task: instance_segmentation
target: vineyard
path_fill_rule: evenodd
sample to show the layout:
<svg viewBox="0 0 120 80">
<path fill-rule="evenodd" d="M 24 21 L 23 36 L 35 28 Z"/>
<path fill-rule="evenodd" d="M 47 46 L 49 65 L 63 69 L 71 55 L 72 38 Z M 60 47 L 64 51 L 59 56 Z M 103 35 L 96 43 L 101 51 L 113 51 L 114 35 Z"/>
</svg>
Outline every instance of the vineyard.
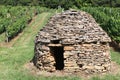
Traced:
<svg viewBox="0 0 120 80">
<path fill-rule="evenodd" d="M 28 23 L 31 21 L 34 16 L 43 12 L 47 12 L 49 10 L 50 12 L 50 9 L 45 8 L 37 6 L 33 7 L 29 6 L 14 6 L 16 7 L 10 6 L 0 6 L 0 34 L 3 33 L 5 33 L 5 38 L 7 42 L 8 42 L 17 35 L 21 32 L 22 32 L 25 27 L 27 27 Z"/>
<path fill-rule="evenodd" d="M 80 76 L 80 78 L 75 76 L 61 77 L 45 77 L 40 75 L 36 75 L 35 73 L 31 71 L 33 68 L 30 70 L 26 69 L 26 67 L 30 67 L 25 65 L 28 63 L 29 63 L 33 56 L 34 52 L 34 40 L 37 33 L 48 21 L 51 15 L 52 16 L 57 10 L 57 12 L 61 12 L 61 8 L 60 10 L 54 9 L 49 9 L 44 7 L 36 6 L 14 6 L 6 5 L 8 6 L 2 5 L 0 7 L 0 43 L 4 41 L 8 42 L 11 41 L 10 43 L 12 42 L 11 39 L 15 38 L 19 33 L 23 32 L 23 34 L 15 40 L 13 45 L 12 46 L 8 46 L 0 45 L 0 80 L 84 80 L 84 77 Z M 89 13 L 93 16 L 100 25 L 108 34 L 112 39 L 112 40 L 117 42 L 120 43 L 120 8 L 99 7 L 98 7 L 84 7 L 80 9 Z M 119 80 L 120 78 L 120 71 L 120 52 L 117 52 L 111 49 L 110 51 L 111 53 L 111 60 L 116 63 L 115 64 L 114 66 L 118 65 L 117 66 L 117 69 L 115 66 L 113 74 L 109 74 L 102 76 L 96 76 L 90 77 L 90 79 L 88 80 Z M 3 38 L 4 35 L 5 38 Z M 85 80 L 87 80 L 86 77 Z"/>
<path fill-rule="evenodd" d="M 50 11 L 50 9 L 44 7 L 34 6 L 35 7 L 27 6 L 15 6 L 17 7 L 9 6 L 0 6 L 0 34 L 3 33 L 5 33 L 5 38 L 7 42 L 9 41 L 21 32 L 22 32 L 25 27 L 27 27 L 28 23 L 31 21 L 34 16 L 43 12 L 45 12 Z M 84 7 L 80 9 L 83 10 L 91 14 L 96 20 L 100 25 L 108 34 L 112 39 L 113 41 L 120 42 L 120 32 L 119 34 L 120 30 L 120 8 L 116 8 L 100 7 Z M 55 11 L 53 10 L 51 10 L 51 11 Z"/>
<path fill-rule="evenodd" d="M 96 20 L 100 25 L 108 34 L 112 39 L 113 41 L 120 42 L 120 8 L 110 8 L 106 7 L 108 8 L 100 7 L 93 7 L 95 8 L 89 7 L 85 7 L 81 9 L 91 14 Z"/>
</svg>

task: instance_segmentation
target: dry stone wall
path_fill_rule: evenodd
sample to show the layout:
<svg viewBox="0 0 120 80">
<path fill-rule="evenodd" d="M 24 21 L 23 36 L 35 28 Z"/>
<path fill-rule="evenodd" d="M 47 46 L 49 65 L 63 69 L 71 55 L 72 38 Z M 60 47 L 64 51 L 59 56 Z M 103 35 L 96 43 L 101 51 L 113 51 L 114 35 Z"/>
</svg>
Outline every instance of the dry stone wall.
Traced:
<svg viewBox="0 0 120 80">
<path fill-rule="evenodd" d="M 75 66 L 76 69 L 76 67 L 79 69 L 75 70 L 74 68 L 73 72 L 74 70 L 77 71 L 81 70 L 86 72 L 87 73 L 98 73 L 103 72 L 110 71 L 110 63 L 111 63 L 110 59 L 109 50 L 109 46 L 105 45 L 97 44 L 82 44 L 80 45 L 75 45 L 71 46 L 75 48 L 73 50 L 69 50 L 65 51 L 64 55 L 65 61 L 65 63 L 67 58 L 67 62 L 69 62 L 69 56 L 70 56 L 71 54 L 72 58 L 70 58 L 72 60 L 75 60 L 75 62 L 73 61 L 73 62 L 78 65 L 74 66 L 76 65 L 72 66 L 69 66 L 68 71 L 72 70 Z M 66 63 L 64 64 L 68 65 Z"/>
<path fill-rule="evenodd" d="M 103 72 L 110 71 L 110 64 L 111 62 L 109 48 L 109 43 L 111 40 L 105 31 L 102 30 L 102 29 L 96 22 L 92 17 L 92 16 L 85 12 L 79 11 L 65 11 L 65 12 L 58 14 L 57 14 L 50 18 L 49 22 L 41 29 L 36 37 L 35 42 L 35 54 L 33 60 L 34 65 L 40 69 L 41 70 L 50 71 L 55 71 L 56 69 L 56 64 L 60 64 L 56 62 L 56 57 L 54 56 L 58 56 L 60 58 L 61 54 L 63 54 L 63 61 L 60 59 L 58 59 L 62 61 L 59 61 L 62 65 L 64 71 L 69 72 L 76 72 L 83 71 L 87 73 L 99 73 Z M 62 49 L 63 47 L 63 51 Z"/>
</svg>

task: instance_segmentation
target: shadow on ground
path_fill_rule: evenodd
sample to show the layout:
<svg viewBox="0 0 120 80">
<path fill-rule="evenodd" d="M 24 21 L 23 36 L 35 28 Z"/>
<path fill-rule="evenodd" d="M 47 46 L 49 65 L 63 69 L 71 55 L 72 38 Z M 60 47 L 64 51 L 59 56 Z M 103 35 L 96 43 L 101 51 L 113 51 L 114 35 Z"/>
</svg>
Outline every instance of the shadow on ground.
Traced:
<svg viewBox="0 0 120 80">
<path fill-rule="evenodd" d="M 114 41 L 113 40 L 110 44 L 110 45 L 115 51 L 120 52 L 120 43 L 118 43 Z"/>
</svg>

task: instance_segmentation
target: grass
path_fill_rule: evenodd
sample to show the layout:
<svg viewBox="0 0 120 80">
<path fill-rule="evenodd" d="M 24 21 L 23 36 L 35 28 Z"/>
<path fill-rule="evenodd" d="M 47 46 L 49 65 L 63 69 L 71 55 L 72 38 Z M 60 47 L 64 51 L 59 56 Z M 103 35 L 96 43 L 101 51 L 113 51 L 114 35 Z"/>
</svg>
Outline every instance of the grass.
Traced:
<svg viewBox="0 0 120 80">
<path fill-rule="evenodd" d="M 118 64 L 120 65 L 120 52 L 116 52 L 111 50 L 111 57 L 112 61 L 114 61 Z"/>
<path fill-rule="evenodd" d="M 70 77 L 72 76 L 66 77 L 48 77 L 38 76 L 32 75 L 29 71 L 24 68 L 24 65 L 30 61 L 33 57 L 34 53 L 34 42 L 35 36 L 42 26 L 44 26 L 48 19 L 53 13 L 41 13 L 43 14 L 39 14 L 35 19 L 33 23 L 28 27 L 26 27 L 24 31 L 23 32 L 23 33 L 19 38 L 14 44 L 13 46 L 9 47 L 0 47 L 0 80 L 85 80 L 77 77 Z M 101 77 L 95 76 L 97 77 L 93 77 L 89 80 L 119 80 L 120 78 L 120 74 L 116 75 L 108 75 Z M 111 51 L 112 60 L 118 63 L 119 65 L 120 63 L 120 53 L 118 52 Z"/>
<path fill-rule="evenodd" d="M 27 27 L 24 31 L 22 36 L 20 36 L 20 38 L 15 42 L 14 46 L 10 47 L 0 47 L 0 80 L 34 80 L 38 78 L 36 77 L 31 75 L 26 71 L 25 71 L 23 67 L 25 63 L 29 62 L 32 58 L 34 53 L 33 50 L 34 52 L 34 40 L 35 36 L 41 27 L 46 23 L 48 18 L 51 14 L 52 13 L 43 13 L 37 16 L 37 17 L 31 26 Z M 44 20 L 41 20 L 42 19 Z M 39 22 L 40 21 L 42 22 Z"/>
<path fill-rule="evenodd" d="M 0 36 L 0 42 L 6 41 L 5 40 L 5 33 L 2 33 Z"/>
</svg>

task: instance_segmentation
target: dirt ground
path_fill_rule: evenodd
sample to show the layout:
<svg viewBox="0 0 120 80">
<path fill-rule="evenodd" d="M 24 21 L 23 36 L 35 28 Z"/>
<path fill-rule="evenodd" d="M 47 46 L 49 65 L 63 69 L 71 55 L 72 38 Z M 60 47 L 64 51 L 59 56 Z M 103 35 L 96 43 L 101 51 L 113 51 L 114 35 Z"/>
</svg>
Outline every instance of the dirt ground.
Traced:
<svg viewBox="0 0 120 80">
<path fill-rule="evenodd" d="M 47 77 L 51 77 L 55 76 L 58 77 L 71 76 L 76 77 L 80 77 L 84 79 L 88 79 L 94 76 L 98 76 L 99 77 L 100 76 L 101 77 L 107 74 L 110 74 L 115 75 L 119 73 L 120 71 L 120 67 L 117 63 L 113 62 L 111 62 L 111 71 L 109 72 L 98 74 L 85 74 L 84 72 L 80 71 L 79 73 L 77 72 L 78 73 L 74 72 L 70 73 L 66 72 L 63 71 L 65 70 L 59 71 L 56 70 L 55 72 L 51 72 L 41 71 L 34 66 L 33 63 L 28 63 L 24 65 L 25 69 L 27 69 L 30 73 L 31 74 L 36 76 L 36 75 L 40 76 L 39 75 Z"/>
</svg>

